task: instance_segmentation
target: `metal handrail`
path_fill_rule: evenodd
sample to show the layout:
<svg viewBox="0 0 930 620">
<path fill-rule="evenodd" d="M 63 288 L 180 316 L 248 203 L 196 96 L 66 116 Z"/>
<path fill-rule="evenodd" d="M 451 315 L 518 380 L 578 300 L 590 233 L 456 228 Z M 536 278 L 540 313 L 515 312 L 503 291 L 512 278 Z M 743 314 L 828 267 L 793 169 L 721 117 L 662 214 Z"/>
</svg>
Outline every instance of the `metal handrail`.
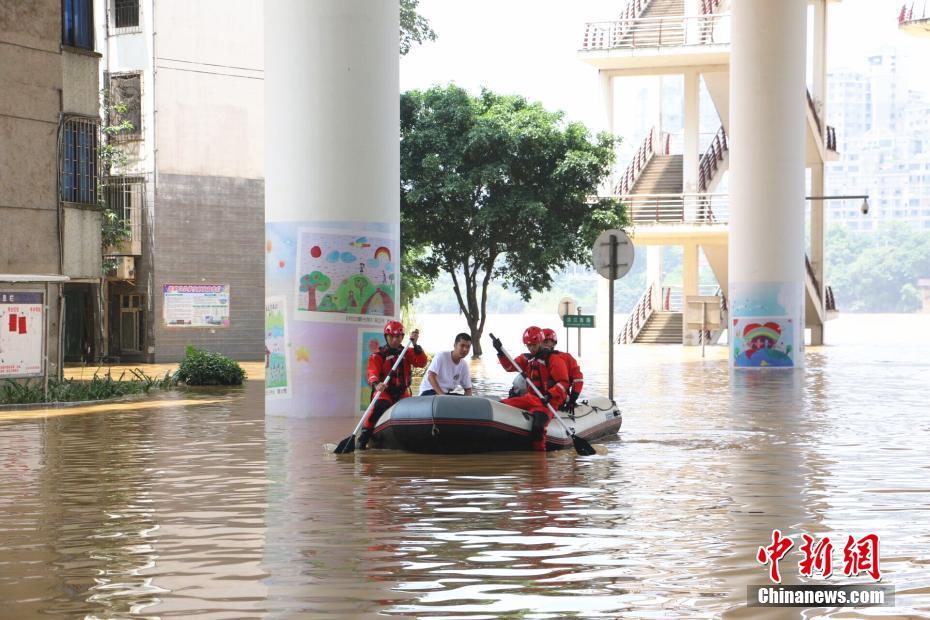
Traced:
<svg viewBox="0 0 930 620">
<path fill-rule="evenodd" d="M 614 49 L 632 49 L 687 46 L 730 43 L 729 33 L 725 28 L 718 34 L 718 27 L 731 17 L 729 13 L 711 13 L 693 16 L 639 17 L 614 21 L 590 22 L 586 24 L 581 50 Z M 689 40 L 688 32 L 696 32 L 699 36 Z"/>
<path fill-rule="evenodd" d="M 831 286 L 827 285 L 825 288 L 826 301 L 825 306 L 827 311 L 836 311 L 836 305 L 833 291 Z"/>
<path fill-rule="evenodd" d="M 629 193 L 652 158 L 656 153 L 656 144 L 662 142 L 657 130 L 654 126 L 649 131 L 647 135 L 634 155 L 614 189 L 615 194 L 623 195 Z M 665 154 L 668 154 L 669 144 L 668 136 L 667 135 L 662 148 Z"/>
<path fill-rule="evenodd" d="M 627 319 L 625 324 L 617 338 L 617 344 L 629 344 L 635 341 L 636 338 L 654 311 L 653 304 L 654 291 L 656 287 L 656 283 L 652 282 L 637 302 Z"/>
<path fill-rule="evenodd" d="M 679 194 L 630 194 L 614 196 L 624 205 L 634 225 L 653 224 L 723 224 L 728 221 L 729 209 L 729 194 L 693 193 L 681 193 Z"/>
<path fill-rule="evenodd" d="M 726 132 L 722 125 L 718 130 L 704 154 L 701 157 L 699 163 L 699 187 L 702 192 L 706 190 L 709 183 L 718 169 L 718 163 L 723 161 L 724 152 L 728 151 L 728 144 Z"/>
<path fill-rule="evenodd" d="M 926 0 L 924 2 L 923 11 L 915 17 L 914 10 L 917 1 L 913 0 L 911 3 L 909 9 L 906 2 L 903 4 L 899 13 L 898 20 L 899 26 L 910 21 L 920 21 L 930 19 L 930 13 L 928 13 L 928 4 Z"/>
</svg>

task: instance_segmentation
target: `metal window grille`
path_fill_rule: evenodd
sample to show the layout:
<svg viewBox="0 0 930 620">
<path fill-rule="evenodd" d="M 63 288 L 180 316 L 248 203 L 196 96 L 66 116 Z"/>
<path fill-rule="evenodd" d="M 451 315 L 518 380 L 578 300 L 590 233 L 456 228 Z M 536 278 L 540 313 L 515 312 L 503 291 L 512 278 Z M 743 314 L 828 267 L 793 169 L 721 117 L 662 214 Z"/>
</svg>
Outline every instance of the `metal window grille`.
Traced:
<svg viewBox="0 0 930 620">
<path fill-rule="evenodd" d="M 85 117 L 66 117 L 61 126 L 59 162 L 60 162 L 60 197 L 63 202 L 91 205 L 97 205 L 99 120 Z"/>
<path fill-rule="evenodd" d="M 141 237 L 143 209 L 145 201 L 145 188 L 144 177 L 108 177 L 104 185 L 106 206 L 116 214 L 120 221 L 126 225 L 130 233 L 130 237 L 127 243 L 117 248 L 111 248 L 107 255 L 141 255 Z"/>
<path fill-rule="evenodd" d="M 92 50 L 94 49 L 94 31 L 93 0 L 62 0 L 62 44 L 69 46 Z"/>
<path fill-rule="evenodd" d="M 140 4 L 139 0 L 113 0 L 113 26 L 116 34 L 141 31 L 140 16 Z"/>
</svg>

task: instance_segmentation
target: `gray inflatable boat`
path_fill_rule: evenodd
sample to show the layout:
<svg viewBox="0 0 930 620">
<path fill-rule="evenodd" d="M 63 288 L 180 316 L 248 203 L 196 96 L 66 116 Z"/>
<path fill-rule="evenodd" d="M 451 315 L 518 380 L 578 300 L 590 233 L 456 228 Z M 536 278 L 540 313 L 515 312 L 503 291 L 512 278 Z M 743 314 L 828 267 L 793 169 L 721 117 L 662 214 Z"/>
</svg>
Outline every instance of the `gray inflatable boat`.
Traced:
<svg viewBox="0 0 930 620">
<path fill-rule="evenodd" d="M 532 417 L 528 413 L 490 398 L 442 395 L 412 397 L 401 400 L 382 415 L 375 428 L 370 444 L 374 448 L 396 449 L 414 452 L 440 454 L 457 454 L 499 451 L 532 451 L 530 435 Z M 577 436 L 590 442 L 609 438 L 616 435 L 622 424 L 622 415 L 617 406 L 606 397 L 594 396 L 580 399 L 573 413 L 562 411 L 558 412 L 567 425 L 574 430 Z M 573 448 L 573 440 L 555 420 L 548 425 L 546 443 L 548 451 Z"/>
</svg>

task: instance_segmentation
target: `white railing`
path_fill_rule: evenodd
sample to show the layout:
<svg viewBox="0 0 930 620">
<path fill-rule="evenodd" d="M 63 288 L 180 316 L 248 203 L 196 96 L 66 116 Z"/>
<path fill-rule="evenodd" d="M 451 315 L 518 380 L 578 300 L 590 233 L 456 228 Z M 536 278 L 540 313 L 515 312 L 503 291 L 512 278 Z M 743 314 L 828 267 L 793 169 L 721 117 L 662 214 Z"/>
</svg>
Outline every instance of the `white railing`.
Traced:
<svg viewBox="0 0 930 620">
<path fill-rule="evenodd" d="M 927 0 L 912 0 L 912 2 L 903 4 L 899 13 L 898 19 L 899 25 L 912 21 L 920 21 L 930 19 L 930 2 Z"/>
<path fill-rule="evenodd" d="M 625 324 L 617 338 L 617 344 L 630 344 L 634 342 L 639 333 L 645 325 L 655 310 L 657 301 L 655 297 L 658 286 L 656 282 L 652 282 L 647 288 L 630 314 Z"/>
<path fill-rule="evenodd" d="M 729 150 L 726 132 L 723 126 L 721 126 L 710 143 L 705 153 L 701 155 L 699 162 L 699 187 L 701 191 L 705 191 L 715 176 L 719 168 L 719 164 L 723 161 L 725 154 Z"/>
<path fill-rule="evenodd" d="M 616 196 L 625 206 L 633 225 L 664 224 L 727 224 L 729 213 L 729 194 L 682 193 L 680 194 L 632 194 Z"/>
<path fill-rule="evenodd" d="M 683 312 L 683 288 L 680 286 L 667 286 L 662 287 L 661 298 L 661 308 L 663 311 L 678 312 Z"/>
<path fill-rule="evenodd" d="M 697 16 L 674 16 L 668 17 L 624 19 L 607 22 L 591 22 L 586 24 L 582 50 L 619 49 L 635 49 L 719 44 L 729 44 L 731 15 L 711 13 Z"/>
</svg>

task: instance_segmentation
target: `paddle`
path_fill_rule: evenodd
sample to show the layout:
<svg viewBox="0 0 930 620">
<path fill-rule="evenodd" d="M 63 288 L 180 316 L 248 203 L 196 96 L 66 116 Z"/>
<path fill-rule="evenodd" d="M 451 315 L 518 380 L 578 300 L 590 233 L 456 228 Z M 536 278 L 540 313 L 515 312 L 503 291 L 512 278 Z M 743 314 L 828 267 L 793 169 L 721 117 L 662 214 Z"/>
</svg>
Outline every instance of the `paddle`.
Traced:
<svg viewBox="0 0 930 620">
<path fill-rule="evenodd" d="M 355 449 L 355 438 L 378 398 L 376 397 L 372 399 L 361 418 L 358 422 L 352 434 L 341 441 L 334 450 L 335 454 L 353 453 Z M 400 354 L 387 375 L 381 382 L 386 385 L 390 381 L 397 368 L 405 356 L 407 351 L 413 343 L 409 341 Z"/>
<path fill-rule="evenodd" d="M 587 441 L 577 436 L 573 429 L 569 428 L 549 402 L 546 401 L 540 391 L 534 383 L 530 381 L 523 369 L 518 366 L 513 359 L 501 345 L 497 350 L 506 357 L 513 367 L 517 369 L 540 400 L 544 402 L 566 432 L 572 439 L 576 452 L 580 455 L 587 456 L 596 454 L 594 447 Z M 493 334 L 490 334 L 492 341 L 497 340 Z"/>
</svg>

